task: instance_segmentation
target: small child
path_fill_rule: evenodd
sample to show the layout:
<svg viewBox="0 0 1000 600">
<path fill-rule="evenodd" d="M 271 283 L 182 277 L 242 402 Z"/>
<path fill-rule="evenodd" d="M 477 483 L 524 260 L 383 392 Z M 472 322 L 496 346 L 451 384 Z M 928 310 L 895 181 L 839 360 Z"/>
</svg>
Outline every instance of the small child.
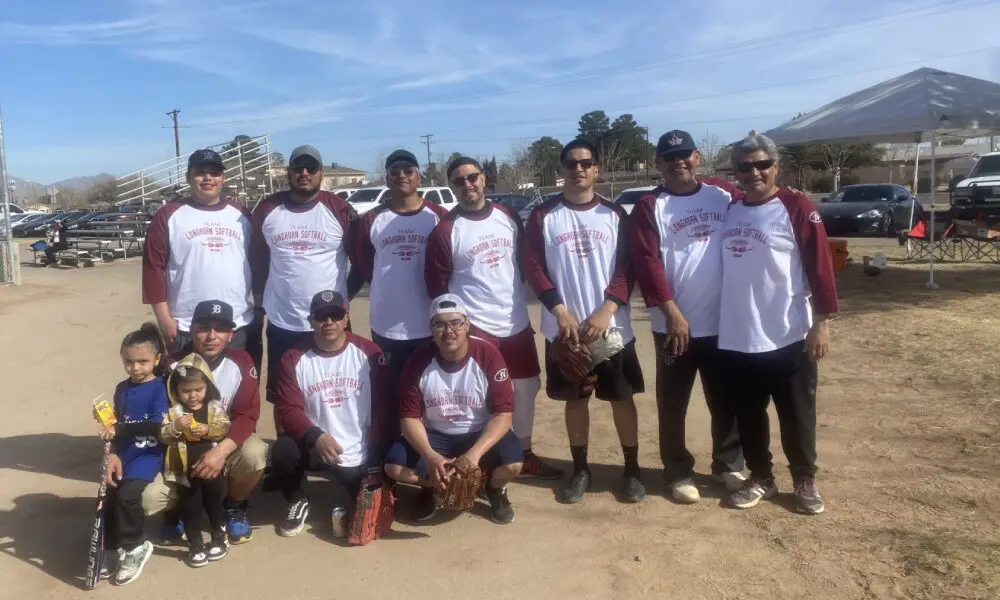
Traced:
<svg viewBox="0 0 1000 600">
<path fill-rule="evenodd" d="M 158 439 L 160 425 L 168 409 L 168 400 L 164 377 L 167 369 L 165 344 L 156 326 L 148 322 L 124 338 L 120 348 L 120 354 L 128 379 L 118 384 L 114 396 L 115 425 L 102 429 L 100 439 L 112 442 L 112 455 L 109 459 L 106 534 L 106 548 L 117 551 L 118 562 L 112 582 L 124 586 L 138 578 L 153 551 L 152 543 L 144 539 L 144 513 L 142 505 L 142 492 L 163 468 L 164 450 Z M 102 565 L 101 578 L 110 578 L 111 567 Z"/>
<path fill-rule="evenodd" d="M 191 475 L 191 470 L 201 457 L 225 437 L 229 429 L 230 421 L 221 403 L 221 396 L 214 382 L 210 366 L 201 356 L 192 353 L 177 363 L 169 377 L 167 386 L 171 405 L 160 429 L 160 437 L 168 446 L 164 467 L 164 479 L 180 484 L 180 511 L 189 544 L 188 564 L 193 567 L 200 567 L 225 557 L 228 551 L 226 531 L 227 516 L 223 504 L 226 491 L 224 478 L 204 479 Z M 207 549 L 203 538 L 202 514 L 208 513 L 211 536 Z"/>
</svg>

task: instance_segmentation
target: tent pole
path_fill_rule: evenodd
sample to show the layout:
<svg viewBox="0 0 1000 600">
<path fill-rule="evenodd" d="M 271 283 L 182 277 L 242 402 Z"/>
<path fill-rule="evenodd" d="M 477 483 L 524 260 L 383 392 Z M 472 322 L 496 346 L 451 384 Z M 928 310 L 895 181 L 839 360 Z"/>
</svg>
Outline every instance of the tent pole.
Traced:
<svg viewBox="0 0 1000 600">
<path fill-rule="evenodd" d="M 931 194 L 930 198 L 931 206 L 931 216 L 928 229 L 929 235 L 930 250 L 929 257 L 929 276 L 927 288 L 932 290 L 937 289 L 937 285 L 934 281 L 934 238 L 935 216 L 936 186 L 936 126 L 931 135 L 931 174 L 930 178 L 931 188 Z"/>
</svg>

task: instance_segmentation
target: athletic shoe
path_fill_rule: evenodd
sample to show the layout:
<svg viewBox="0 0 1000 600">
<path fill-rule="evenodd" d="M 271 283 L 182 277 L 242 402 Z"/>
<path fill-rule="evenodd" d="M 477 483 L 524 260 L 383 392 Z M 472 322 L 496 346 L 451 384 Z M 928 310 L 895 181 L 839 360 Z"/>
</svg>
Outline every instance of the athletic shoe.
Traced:
<svg viewBox="0 0 1000 600">
<path fill-rule="evenodd" d="M 434 493 L 432 488 L 422 488 L 412 509 L 412 518 L 416 521 L 420 522 L 430 520 L 436 513 L 436 503 L 434 497 Z"/>
<path fill-rule="evenodd" d="M 207 550 L 207 557 L 209 561 L 218 561 L 225 557 L 228 553 L 229 546 L 225 532 L 223 532 L 219 535 L 213 535 Z"/>
<path fill-rule="evenodd" d="M 562 489 L 558 499 L 563 503 L 572 504 L 579 503 L 583 498 L 590 486 L 591 476 L 589 471 L 583 470 L 573 474 L 570 478 L 567 486 Z"/>
<path fill-rule="evenodd" d="M 825 509 L 825 505 L 816 485 L 815 477 L 810 476 L 800 478 L 795 487 L 796 510 L 800 513 L 810 515 L 818 515 L 823 513 Z"/>
<path fill-rule="evenodd" d="M 252 536 L 252 528 L 247 516 L 246 510 L 249 502 L 245 501 L 233 508 L 226 507 L 227 517 L 227 527 L 229 542 L 234 545 L 245 543 L 251 540 Z"/>
<path fill-rule="evenodd" d="M 136 579 L 140 576 L 144 566 L 151 556 L 153 552 L 153 543 L 146 541 L 129 552 L 122 552 L 120 561 L 117 569 L 111 581 L 116 585 L 126 585 Z"/>
<path fill-rule="evenodd" d="M 208 550 L 202 540 L 197 540 L 199 541 L 190 544 L 188 556 L 186 561 L 189 566 L 193 568 L 199 568 L 205 566 L 209 563 L 209 559 Z"/>
<path fill-rule="evenodd" d="M 331 515 L 332 529 L 332 534 L 334 538 L 344 538 L 348 537 L 348 511 L 343 507 L 335 506 L 332 511 Z"/>
<path fill-rule="evenodd" d="M 548 465 L 533 453 L 527 453 L 524 457 L 520 475 L 524 477 L 532 477 L 544 480 L 559 480 L 564 476 L 564 472 L 560 469 Z"/>
<path fill-rule="evenodd" d="M 674 501 L 684 504 L 692 504 L 697 503 L 700 499 L 700 493 L 692 478 L 688 477 L 671 483 L 671 494 Z"/>
<path fill-rule="evenodd" d="M 754 507 L 763 499 L 769 499 L 774 497 L 779 493 L 773 479 L 761 479 L 750 477 L 738 491 L 732 493 L 729 497 L 729 502 L 731 506 L 741 509 L 746 509 Z"/>
<path fill-rule="evenodd" d="M 490 485 L 486 485 L 486 495 L 490 505 L 491 511 L 491 521 L 498 524 L 508 524 L 514 522 L 514 511 L 511 503 L 508 498 L 507 487 L 495 488 Z"/>
<path fill-rule="evenodd" d="M 630 475 L 625 475 L 622 480 L 621 497 L 622 500 L 629 503 L 637 503 L 642 501 L 646 496 L 646 491 L 644 485 L 639 477 Z"/>
<path fill-rule="evenodd" d="M 731 472 L 715 473 L 712 475 L 712 479 L 725 485 L 728 492 L 735 492 L 742 488 L 747 479 L 747 478 L 742 472 L 736 471 Z"/>
<path fill-rule="evenodd" d="M 164 546 L 179 545 L 183 543 L 186 539 L 183 521 L 179 520 L 175 523 L 169 523 L 165 521 L 161 527 L 159 538 L 159 543 Z"/>
<path fill-rule="evenodd" d="M 279 535 L 285 537 L 291 537 L 296 535 L 302 531 L 309 513 L 309 501 L 308 497 L 304 497 L 289 504 L 287 515 L 279 526 L 278 531 Z"/>
<path fill-rule="evenodd" d="M 103 563 L 99 572 L 99 580 L 108 580 L 121 562 L 124 551 L 120 548 L 114 551 L 110 551 L 106 550 Z"/>
</svg>

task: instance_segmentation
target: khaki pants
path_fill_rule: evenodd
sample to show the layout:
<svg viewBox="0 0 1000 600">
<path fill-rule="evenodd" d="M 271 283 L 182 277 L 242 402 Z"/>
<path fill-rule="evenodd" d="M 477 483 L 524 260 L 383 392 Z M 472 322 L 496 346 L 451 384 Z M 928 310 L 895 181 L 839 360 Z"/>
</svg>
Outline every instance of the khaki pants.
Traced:
<svg viewBox="0 0 1000 600">
<path fill-rule="evenodd" d="M 223 471 L 223 476 L 227 477 L 248 475 L 266 469 L 268 445 L 255 434 L 251 434 L 242 446 L 228 456 Z M 142 505 L 146 516 L 153 515 L 172 508 L 177 504 L 179 496 L 177 488 L 178 484 L 165 481 L 161 472 L 144 490 L 142 496 Z"/>
</svg>

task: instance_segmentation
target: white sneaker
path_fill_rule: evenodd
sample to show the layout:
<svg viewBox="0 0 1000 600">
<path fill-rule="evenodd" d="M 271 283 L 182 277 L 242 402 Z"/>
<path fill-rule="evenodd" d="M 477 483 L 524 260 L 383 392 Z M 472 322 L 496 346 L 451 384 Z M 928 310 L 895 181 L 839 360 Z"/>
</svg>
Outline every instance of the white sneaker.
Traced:
<svg viewBox="0 0 1000 600">
<path fill-rule="evenodd" d="M 723 483 L 729 492 L 734 492 L 740 490 L 748 478 L 741 472 L 725 472 L 712 475 L 713 480 Z"/>
<path fill-rule="evenodd" d="M 151 542 L 147 541 L 130 552 L 125 552 L 121 554 L 121 560 L 112 581 L 116 585 L 125 585 L 132 582 L 140 576 L 144 566 L 153 552 L 153 546 Z"/>
<path fill-rule="evenodd" d="M 680 503 L 689 504 L 697 503 L 700 499 L 700 494 L 692 478 L 686 478 L 673 482 L 671 485 L 672 496 L 674 500 Z"/>
</svg>

